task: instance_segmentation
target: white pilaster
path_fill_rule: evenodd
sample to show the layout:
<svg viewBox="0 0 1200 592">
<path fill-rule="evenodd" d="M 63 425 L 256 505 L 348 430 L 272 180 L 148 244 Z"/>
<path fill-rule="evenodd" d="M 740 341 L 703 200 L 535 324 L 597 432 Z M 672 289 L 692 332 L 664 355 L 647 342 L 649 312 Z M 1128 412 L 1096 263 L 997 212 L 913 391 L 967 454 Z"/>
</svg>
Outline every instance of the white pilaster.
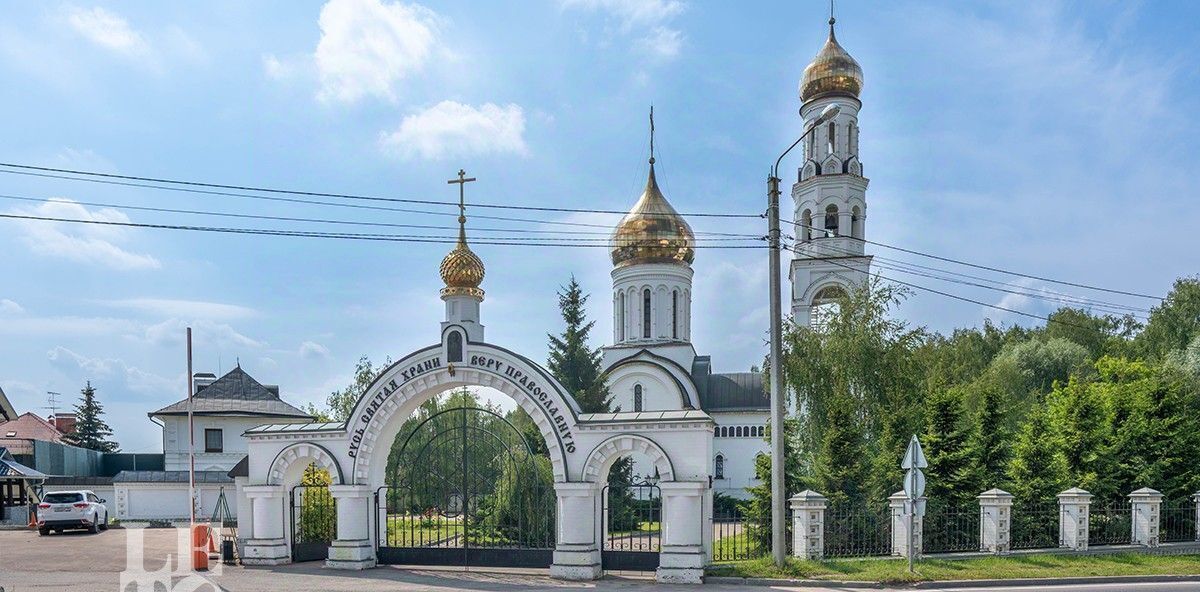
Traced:
<svg viewBox="0 0 1200 592">
<path fill-rule="evenodd" d="M 1148 547 L 1158 547 L 1160 542 L 1160 515 L 1161 503 L 1163 495 L 1159 492 L 1148 487 L 1136 490 L 1129 495 L 1132 513 L 1132 544 Z"/>
<path fill-rule="evenodd" d="M 824 516 L 827 505 L 827 499 L 816 491 L 806 490 L 794 496 L 789 501 L 792 512 L 793 528 L 793 548 L 792 555 L 802 559 L 823 559 L 823 548 Z"/>
<path fill-rule="evenodd" d="M 369 539 L 369 518 L 372 514 L 369 510 L 373 492 L 369 485 L 332 485 L 330 492 L 335 501 L 337 514 L 337 539 L 330 546 L 326 567 L 336 569 L 362 570 L 376 566 L 374 547 Z"/>
<path fill-rule="evenodd" d="M 982 493 L 978 497 L 980 508 L 980 550 L 985 553 L 1006 554 L 1011 550 L 1011 527 L 1013 496 L 1007 492 L 999 489 L 992 489 Z"/>
<path fill-rule="evenodd" d="M 1060 547 L 1080 551 L 1088 550 L 1088 534 L 1090 505 L 1093 496 L 1085 490 L 1076 487 L 1065 491 L 1057 495 L 1060 509 Z"/>
<path fill-rule="evenodd" d="M 284 526 L 283 522 L 285 490 L 282 486 L 273 485 L 244 486 L 243 490 L 251 503 L 253 520 L 252 527 L 252 536 L 245 541 L 242 563 L 248 565 L 277 565 L 291 562 L 290 552 L 284 534 Z"/>
<path fill-rule="evenodd" d="M 1195 507 L 1195 540 L 1200 542 L 1200 492 L 1196 492 L 1192 497 Z"/>
<path fill-rule="evenodd" d="M 904 491 L 898 491 L 888 498 L 892 525 L 892 555 L 906 557 L 908 553 L 910 540 L 909 531 L 909 501 Z M 926 505 L 926 498 L 922 497 L 912 502 L 916 505 L 912 520 L 912 526 L 913 534 L 911 538 L 916 557 L 921 557 L 923 546 L 923 521 Z"/>
<path fill-rule="evenodd" d="M 552 578 L 567 580 L 596 580 L 602 575 L 600 550 L 597 539 L 598 530 L 598 516 L 601 508 L 600 499 L 600 485 L 588 482 L 555 482 L 557 502 L 557 540 L 550 572 Z"/>
<path fill-rule="evenodd" d="M 656 580 L 661 583 L 702 583 L 704 570 L 707 560 L 703 544 L 704 502 L 708 487 L 708 482 L 693 482 L 673 481 L 659 483 L 662 499 L 663 524 L 659 567 L 656 573 Z"/>
</svg>

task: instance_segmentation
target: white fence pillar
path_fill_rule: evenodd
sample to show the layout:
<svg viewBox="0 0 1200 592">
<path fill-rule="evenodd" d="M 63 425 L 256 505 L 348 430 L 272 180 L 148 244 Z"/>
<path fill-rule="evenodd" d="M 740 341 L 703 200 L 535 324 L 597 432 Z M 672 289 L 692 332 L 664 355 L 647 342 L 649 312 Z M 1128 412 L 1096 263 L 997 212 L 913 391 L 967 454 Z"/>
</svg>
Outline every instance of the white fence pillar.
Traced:
<svg viewBox="0 0 1200 592">
<path fill-rule="evenodd" d="M 908 553 L 910 540 L 908 525 L 908 500 L 906 494 L 902 491 L 898 491 L 888 498 L 891 516 L 892 548 L 892 555 L 906 557 Z M 915 500 L 916 508 L 912 520 L 913 535 L 912 540 L 915 556 L 920 556 L 923 548 L 923 519 L 925 512 L 926 498 L 922 497 Z"/>
<path fill-rule="evenodd" d="M 1011 547 L 1011 528 L 1013 496 L 1007 492 L 995 488 L 984 492 L 978 496 L 980 507 L 980 550 L 985 553 L 1002 554 L 1008 553 Z"/>
<path fill-rule="evenodd" d="M 1076 486 L 1057 495 L 1060 511 L 1060 547 L 1079 551 L 1087 550 L 1088 546 L 1089 514 L 1092 494 Z"/>
<path fill-rule="evenodd" d="M 601 506 L 600 497 L 601 489 L 598 484 L 586 482 L 556 482 L 554 486 L 557 500 L 556 543 L 550 574 L 552 578 L 567 580 L 594 580 L 602 576 L 600 549 L 596 536 L 600 531 L 597 524 Z"/>
<path fill-rule="evenodd" d="M 1200 492 L 1196 492 L 1192 497 L 1195 505 L 1195 530 L 1196 528 L 1195 537 L 1196 541 L 1200 541 Z"/>
<path fill-rule="evenodd" d="M 248 565 L 274 565 L 290 563 L 291 559 L 290 550 L 284 535 L 284 517 L 286 489 L 277 485 L 257 485 L 244 487 L 243 491 L 251 500 L 253 519 L 253 533 L 244 546 L 245 555 L 242 556 L 242 563 Z"/>
<path fill-rule="evenodd" d="M 825 497 L 813 490 L 806 490 L 790 498 L 790 506 L 792 511 L 793 529 L 793 546 L 792 555 L 802 559 L 813 559 L 820 560 L 823 556 L 823 549 L 824 517 L 827 501 Z"/>
<path fill-rule="evenodd" d="M 369 521 L 374 514 L 369 507 L 373 492 L 369 485 L 333 485 L 329 488 L 336 505 L 337 521 L 337 539 L 330 545 L 326 566 L 331 568 L 357 570 L 375 567 L 376 563 L 375 548 L 370 539 Z"/>
<path fill-rule="evenodd" d="M 1150 488 L 1140 488 L 1129 495 L 1132 513 L 1132 531 L 1131 540 L 1132 544 L 1148 547 L 1159 547 L 1160 535 L 1160 517 L 1161 503 L 1163 495 L 1159 492 Z"/>
</svg>

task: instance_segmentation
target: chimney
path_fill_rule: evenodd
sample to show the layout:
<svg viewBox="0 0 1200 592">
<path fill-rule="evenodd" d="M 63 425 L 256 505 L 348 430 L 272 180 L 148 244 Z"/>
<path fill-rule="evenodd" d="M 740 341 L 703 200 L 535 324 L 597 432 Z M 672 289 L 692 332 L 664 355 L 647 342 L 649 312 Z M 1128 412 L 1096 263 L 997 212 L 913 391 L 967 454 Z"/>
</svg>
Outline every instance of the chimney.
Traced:
<svg viewBox="0 0 1200 592">
<path fill-rule="evenodd" d="M 204 388 L 216 381 L 216 377 L 214 373 L 203 372 L 201 373 L 195 373 L 193 376 L 193 383 L 194 389 L 193 394 L 197 394 Z"/>
<path fill-rule="evenodd" d="M 64 412 L 60 413 L 56 413 L 50 420 L 53 426 L 62 434 L 70 434 L 75 432 L 76 422 L 76 414 L 72 412 Z"/>
</svg>

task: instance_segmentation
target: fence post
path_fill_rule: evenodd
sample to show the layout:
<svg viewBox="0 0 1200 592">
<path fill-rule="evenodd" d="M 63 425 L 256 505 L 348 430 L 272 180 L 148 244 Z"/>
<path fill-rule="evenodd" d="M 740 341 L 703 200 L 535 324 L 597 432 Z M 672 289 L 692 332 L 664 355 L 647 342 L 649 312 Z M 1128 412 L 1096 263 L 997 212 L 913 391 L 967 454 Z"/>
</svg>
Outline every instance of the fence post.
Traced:
<svg viewBox="0 0 1200 592">
<path fill-rule="evenodd" d="M 1149 547 L 1159 547 L 1160 533 L 1160 514 L 1162 494 L 1155 490 L 1147 487 L 1136 490 L 1129 495 L 1132 514 L 1131 526 L 1132 530 L 1131 537 L 1131 544 Z"/>
<path fill-rule="evenodd" d="M 1192 496 L 1195 507 L 1195 540 L 1200 542 L 1200 492 L 1197 492 Z"/>
<path fill-rule="evenodd" d="M 908 500 L 906 494 L 902 491 L 898 491 L 888 498 L 891 518 L 892 550 L 892 556 L 906 557 L 908 553 L 909 536 L 906 504 Z M 916 499 L 916 509 L 912 521 L 914 533 L 912 539 L 914 543 L 915 551 L 914 555 L 919 557 L 923 548 L 923 517 L 925 513 L 926 497 Z"/>
<path fill-rule="evenodd" d="M 985 553 L 1004 554 L 1009 552 L 1011 544 L 1011 513 L 1013 501 L 1013 496 L 1007 492 L 996 488 L 984 492 L 978 496 L 980 507 L 980 550 Z"/>
<path fill-rule="evenodd" d="M 803 559 L 813 559 L 818 560 L 823 558 L 824 522 L 824 516 L 827 505 L 827 499 L 816 491 L 806 490 L 790 498 L 789 502 L 792 511 L 793 529 L 793 556 Z"/>
<path fill-rule="evenodd" d="M 1057 495 L 1060 511 L 1060 547 L 1080 551 L 1088 550 L 1089 512 L 1092 494 L 1076 486 Z"/>
</svg>

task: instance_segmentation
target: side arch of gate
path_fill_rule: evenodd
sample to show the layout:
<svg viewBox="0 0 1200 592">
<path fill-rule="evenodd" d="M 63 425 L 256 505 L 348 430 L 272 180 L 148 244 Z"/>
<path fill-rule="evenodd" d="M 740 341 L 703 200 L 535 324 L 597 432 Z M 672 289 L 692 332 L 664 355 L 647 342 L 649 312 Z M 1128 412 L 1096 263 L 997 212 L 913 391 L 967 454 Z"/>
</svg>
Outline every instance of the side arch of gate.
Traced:
<svg viewBox="0 0 1200 592">
<path fill-rule="evenodd" d="M 281 487 L 284 492 L 286 508 L 286 518 L 283 525 L 284 538 L 293 562 L 324 560 L 329 547 L 336 538 L 336 502 L 326 485 L 314 484 L 304 484 L 303 479 L 308 467 L 313 466 L 329 475 L 332 485 L 344 485 L 345 481 L 341 466 L 336 457 L 330 450 L 320 444 L 305 441 L 287 445 L 273 458 L 267 472 L 267 484 Z"/>
</svg>

